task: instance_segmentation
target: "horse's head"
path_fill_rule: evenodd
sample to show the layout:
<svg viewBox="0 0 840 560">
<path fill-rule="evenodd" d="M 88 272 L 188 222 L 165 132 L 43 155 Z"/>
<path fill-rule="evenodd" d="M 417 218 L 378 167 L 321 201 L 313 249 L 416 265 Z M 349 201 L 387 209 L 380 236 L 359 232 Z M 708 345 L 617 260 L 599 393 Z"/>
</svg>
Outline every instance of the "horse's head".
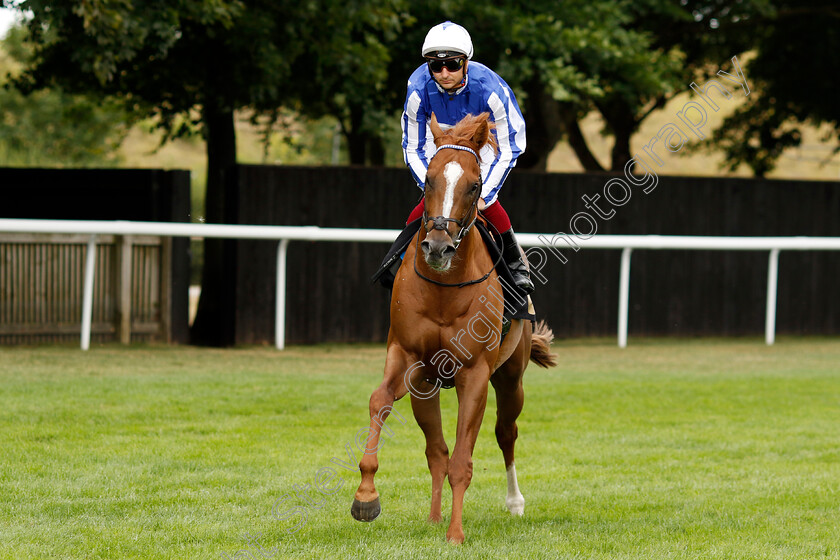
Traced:
<svg viewBox="0 0 840 560">
<path fill-rule="evenodd" d="M 482 187 L 479 152 L 486 144 L 496 149 L 495 137 L 491 132 L 495 125 L 488 120 L 488 112 L 477 116 L 468 115 L 454 127 L 444 132 L 433 113 L 429 124 L 437 149 L 428 166 L 425 189 L 425 209 L 423 220 L 426 235 L 421 245 L 427 264 L 438 271 L 448 271 L 458 246 L 474 222 Z"/>
</svg>

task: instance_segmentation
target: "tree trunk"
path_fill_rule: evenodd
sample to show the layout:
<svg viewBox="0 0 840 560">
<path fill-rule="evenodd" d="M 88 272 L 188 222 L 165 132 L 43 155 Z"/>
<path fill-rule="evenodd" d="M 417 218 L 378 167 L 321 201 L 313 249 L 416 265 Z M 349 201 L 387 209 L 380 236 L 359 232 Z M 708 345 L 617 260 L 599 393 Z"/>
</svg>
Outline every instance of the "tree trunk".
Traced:
<svg viewBox="0 0 840 560">
<path fill-rule="evenodd" d="M 636 129 L 636 125 L 631 116 L 628 118 L 617 119 L 611 126 L 614 137 L 614 143 L 611 155 L 611 170 L 616 171 L 622 171 L 627 163 L 631 158 L 630 141 L 632 135 Z"/>
<path fill-rule="evenodd" d="M 640 123 L 632 106 L 622 99 L 615 98 L 596 104 L 614 138 L 613 148 L 611 154 L 611 171 L 622 171 L 627 162 L 631 159 L 630 141 L 632 136 L 636 131 Z"/>
<path fill-rule="evenodd" d="M 385 166 L 385 148 L 382 140 L 379 136 L 370 135 L 367 140 L 368 161 L 369 165 L 376 166 Z"/>
<path fill-rule="evenodd" d="M 366 165 L 385 166 L 385 148 L 382 138 L 375 133 L 366 130 L 364 126 L 365 104 L 354 104 L 349 107 L 349 119 L 341 122 L 341 128 L 348 145 L 348 152 L 351 165 Z"/>
<path fill-rule="evenodd" d="M 585 171 L 602 171 L 605 170 L 592 153 L 580 128 L 578 120 L 578 112 L 573 104 L 564 104 L 565 106 L 562 112 L 564 126 L 568 141 Z"/>
<path fill-rule="evenodd" d="M 366 159 L 365 139 L 362 135 L 351 131 L 344 134 L 347 141 L 349 158 L 349 163 L 352 165 L 365 165 Z"/>
<path fill-rule="evenodd" d="M 563 126 L 559 103 L 550 96 L 546 90 L 545 85 L 537 78 L 533 78 L 525 85 L 527 94 L 522 108 L 527 118 L 527 149 L 517 160 L 517 168 L 545 171 L 550 153 L 563 136 Z"/>
<path fill-rule="evenodd" d="M 604 169 L 591 152 L 579 126 L 577 109 L 574 104 L 555 100 L 548 92 L 545 85 L 538 77 L 534 77 L 525 85 L 527 94 L 523 107 L 527 118 L 527 136 L 528 146 L 525 153 L 517 160 L 517 167 L 542 171 L 546 170 L 549 155 L 554 148 L 565 136 L 585 171 L 603 171 Z"/>
<path fill-rule="evenodd" d="M 235 270 L 235 241 L 215 239 L 204 239 L 204 259 L 202 273 L 202 289 L 195 320 L 190 333 L 191 344 L 211 346 L 226 346 L 234 343 L 234 289 L 233 274 Z M 227 182 L 236 162 L 236 144 L 233 109 L 208 106 L 201 111 L 206 133 L 207 157 L 206 222 L 211 223 L 229 223 L 233 217 L 227 203 L 230 193 L 226 192 Z"/>
<path fill-rule="evenodd" d="M 344 127 L 345 136 L 347 141 L 349 157 L 351 165 L 365 165 L 367 162 L 367 136 L 362 132 L 363 110 L 360 106 L 355 105 L 350 107 L 350 113 L 349 126 Z"/>
</svg>

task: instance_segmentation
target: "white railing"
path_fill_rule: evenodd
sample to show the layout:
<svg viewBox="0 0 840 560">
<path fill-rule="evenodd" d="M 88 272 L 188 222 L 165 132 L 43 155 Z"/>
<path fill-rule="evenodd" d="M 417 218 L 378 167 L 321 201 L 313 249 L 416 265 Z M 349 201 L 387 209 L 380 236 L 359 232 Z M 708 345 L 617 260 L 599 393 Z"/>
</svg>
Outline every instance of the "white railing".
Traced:
<svg viewBox="0 0 840 560">
<path fill-rule="evenodd" d="M 81 349 L 89 349 L 95 262 L 96 235 L 151 235 L 156 236 L 243 239 L 278 240 L 276 306 L 276 347 L 282 350 L 285 345 L 286 256 L 289 242 L 295 240 L 392 243 L 399 230 L 335 228 L 323 228 L 312 226 L 268 226 L 111 221 L 33 220 L 0 219 L 0 233 L 82 234 L 90 235 L 86 257 L 81 340 Z M 621 249 L 618 325 L 618 345 L 623 348 L 627 346 L 630 264 L 632 251 L 636 249 L 657 250 L 724 250 L 769 251 L 768 282 L 765 334 L 766 344 L 773 345 L 775 338 L 775 317 L 777 293 L 778 259 L 780 251 L 840 250 L 840 237 L 716 237 L 636 235 L 597 235 L 585 241 L 575 238 L 575 242 L 583 249 Z M 516 235 L 523 246 L 567 250 L 567 245 L 551 244 L 555 234 L 535 234 L 521 233 Z"/>
</svg>

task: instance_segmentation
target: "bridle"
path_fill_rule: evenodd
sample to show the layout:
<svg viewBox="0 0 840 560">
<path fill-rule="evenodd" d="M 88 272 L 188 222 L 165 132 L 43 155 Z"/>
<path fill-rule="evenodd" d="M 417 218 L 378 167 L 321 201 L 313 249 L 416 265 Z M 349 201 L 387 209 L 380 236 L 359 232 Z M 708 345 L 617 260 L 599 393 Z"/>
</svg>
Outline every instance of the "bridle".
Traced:
<svg viewBox="0 0 840 560">
<path fill-rule="evenodd" d="M 460 220 L 441 216 L 429 217 L 424 206 L 423 219 L 423 228 L 427 234 L 434 230 L 438 230 L 447 231 L 448 222 L 453 222 L 461 228 L 454 238 L 450 237 L 456 250 L 469 231 L 475 223 L 478 214 L 477 209 L 477 204 L 481 194 L 482 181 L 480 167 L 480 159 L 477 153 L 472 149 L 466 146 L 450 144 L 444 144 L 437 148 L 431 159 L 433 159 L 442 149 L 452 149 L 469 152 L 474 156 L 479 167 L 478 182 L 476 191 L 476 195 L 472 202 Z M 464 223 L 470 214 L 473 214 L 472 220 L 467 224 Z M 434 223 L 432 229 L 428 229 L 427 225 L 430 220 Z"/>
<path fill-rule="evenodd" d="M 423 228 L 426 234 L 436 230 L 446 231 L 448 236 L 448 223 L 453 222 L 461 228 L 454 238 L 450 235 L 455 251 L 474 225 L 478 216 L 477 205 L 481 195 L 481 189 L 482 183 L 480 167 L 480 159 L 476 151 L 466 146 L 451 144 L 445 144 L 438 147 L 433 155 L 432 159 L 443 149 L 454 149 L 469 152 L 474 156 L 479 167 L 478 183 L 475 197 L 461 219 L 457 219 L 440 216 L 429 217 L 425 208 L 423 214 Z M 419 234 L 416 238 L 414 261 L 415 273 L 421 278 L 436 285 L 448 287 L 462 287 L 483 282 L 490 276 L 501 260 L 502 252 L 490 270 L 485 275 L 478 279 L 459 283 L 444 283 L 425 276 L 417 269 L 417 258 L 420 237 Z M 466 225 L 465 223 L 471 213 L 473 218 Z M 427 225 L 430 220 L 433 224 L 432 228 L 428 229 Z"/>
</svg>

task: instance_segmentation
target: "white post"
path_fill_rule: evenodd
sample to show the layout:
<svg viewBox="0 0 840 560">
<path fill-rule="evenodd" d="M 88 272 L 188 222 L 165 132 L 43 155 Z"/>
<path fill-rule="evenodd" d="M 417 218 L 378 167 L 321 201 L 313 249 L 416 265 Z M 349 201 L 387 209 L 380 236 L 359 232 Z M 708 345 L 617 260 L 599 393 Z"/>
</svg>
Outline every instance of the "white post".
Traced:
<svg viewBox="0 0 840 560">
<path fill-rule="evenodd" d="M 286 266 L 287 248 L 289 243 L 289 239 L 281 239 L 278 246 L 277 259 L 276 298 L 275 329 L 275 342 L 277 350 L 283 350 L 285 346 L 285 307 L 286 285 Z"/>
<path fill-rule="evenodd" d="M 82 326 L 81 329 L 81 349 L 87 351 L 90 345 L 93 301 L 94 276 L 96 257 L 96 236 L 91 234 L 87 246 L 83 292 Z"/>
<path fill-rule="evenodd" d="M 772 249 L 769 256 L 768 272 L 767 293 L 766 316 L 765 337 L 767 345 L 773 345 L 775 338 L 776 309 L 777 297 L 778 271 L 778 265 L 779 249 Z"/>
<path fill-rule="evenodd" d="M 630 260 L 632 248 L 627 247 L 622 250 L 621 258 L 620 279 L 619 304 L 618 317 L 618 344 L 621 349 L 627 347 L 628 326 L 629 304 L 629 284 Z"/>
</svg>

